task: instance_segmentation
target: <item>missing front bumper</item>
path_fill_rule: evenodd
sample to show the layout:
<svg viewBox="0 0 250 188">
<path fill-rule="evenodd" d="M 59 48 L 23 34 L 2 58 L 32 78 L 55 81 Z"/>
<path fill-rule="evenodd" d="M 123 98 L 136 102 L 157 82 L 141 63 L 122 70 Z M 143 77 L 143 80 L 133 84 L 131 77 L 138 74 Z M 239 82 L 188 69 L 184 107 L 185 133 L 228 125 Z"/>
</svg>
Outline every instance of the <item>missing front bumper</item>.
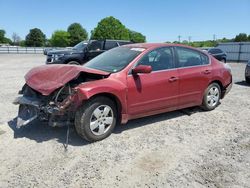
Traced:
<svg viewBox="0 0 250 188">
<path fill-rule="evenodd" d="M 19 107 L 17 119 L 17 123 L 16 127 L 19 128 L 26 125 L 30 123 L 36 119 L 38 118 L 38 114 L 39 110 L 38 110 L 40 103 L 40 101 L 36 99 L 28 97 L 20 96 L 13 101 L 13 104 L 18 105 L 19 105 Z"/>
</svg>

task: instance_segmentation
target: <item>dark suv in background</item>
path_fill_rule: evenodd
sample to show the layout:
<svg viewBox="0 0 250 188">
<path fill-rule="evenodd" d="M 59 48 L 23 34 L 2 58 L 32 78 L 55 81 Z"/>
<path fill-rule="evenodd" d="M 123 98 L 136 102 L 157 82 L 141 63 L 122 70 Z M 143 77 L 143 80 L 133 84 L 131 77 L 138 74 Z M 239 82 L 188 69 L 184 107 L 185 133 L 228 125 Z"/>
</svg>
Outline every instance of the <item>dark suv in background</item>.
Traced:
<svg viewBox="0 0 250 188">
<path fill-rule="evenodd" d="M 49 50 L 47 53 L 47 57 L 46 64 L 83 64 L 102 53 L 110 49 L 120 46 L 133 43 L 131 41 L 117 40 L 92 40 L 88 41 L 85 41 L 81 42 L 75 46 L 71 49 Z"/>
<path fill-rule="evenodd" d="M 218 60 L 222 62 L 226 63 L 227 59 L 227 55 L 226 52 L 225 52 L 219 48 L 211 48 L 206 51 Z"/>
</svg>

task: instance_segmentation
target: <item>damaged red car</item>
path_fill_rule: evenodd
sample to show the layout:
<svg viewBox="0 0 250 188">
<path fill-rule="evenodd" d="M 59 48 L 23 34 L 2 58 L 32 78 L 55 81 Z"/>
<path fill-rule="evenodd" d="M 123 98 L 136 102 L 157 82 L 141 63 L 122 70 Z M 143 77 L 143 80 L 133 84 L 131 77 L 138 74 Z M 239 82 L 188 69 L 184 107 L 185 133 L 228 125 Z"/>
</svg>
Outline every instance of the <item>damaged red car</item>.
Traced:
<svg viewBox="0 0 250 188">
<path fill-rule="evenodd" d="M 59 126 L 64 125 L 68 122 L 74 122 L 78 134 L 85 139 L 89 141 L 99 141 L 109 136 L 112 132 L 115 126 L 120 123 L 125 124 L 128 120 L 179 109 L 195 106 L 200 106 L 205 110 L 212 110 L 218 106 L 219 102 L 229 91 L 232 85 L 232 76 L 230 67 L 226 64 L 220 62 L 208 54 L 193 48 L 181 45 L 173 44 L 133 44 L 115 48 L 100 55 L 82 66 L 72 65 L 45 65 L 34 68 L 27 73 L 25 77 L 26 82 L 19 94 L 21 95 L 13 102 L 19 106 L 17 126 L 21 127 L 36 119 L 47 121 L 50 126 Z"/>
</svg>

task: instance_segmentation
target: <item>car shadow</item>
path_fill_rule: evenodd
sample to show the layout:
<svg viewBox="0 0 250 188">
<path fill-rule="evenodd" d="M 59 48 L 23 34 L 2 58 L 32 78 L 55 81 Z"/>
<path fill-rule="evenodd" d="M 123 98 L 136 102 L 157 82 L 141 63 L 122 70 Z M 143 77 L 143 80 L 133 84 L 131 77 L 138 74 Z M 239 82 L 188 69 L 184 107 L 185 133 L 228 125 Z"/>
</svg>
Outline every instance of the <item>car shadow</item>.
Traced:
<svg viewBox="0 0 250 188">
<path fill-rule="evenodd" d="M 15 139 L 22 138 L 27 138 L 35 141 L 38 143 L 46 142 L 47 141 L 54 139 L 58 142 L 64 144 L 66 141 L 67 130 L 68 128 L 67 126 L 59 127 L 54 127 L 48 126 L 48 124 L 47 123 L 36 120 L 32 122 L 27 125 L 20 128 L 16 128 L 17 120 L 17 118 L 14 118 L 14 119 L 8 122 L 9 127 L 13 130 Z M 88 142 L 83 139 L 77 134 L 73 125 L 72 123 L 69 128 L 69 145 L 76 146 L 80 146 L 88 144 L 90 144 L 90 142 Z"/>
<path fill-rule="evenodd" d="M 172 119 L 186 115 L 190 116 L 195 113 L 200 112 L 204 112 L 201 108 L 197 107 L 191 107 L 193 108 L 189 108 L 176 111 L 168 112 L 151 116 L 149 116 L 137 119 L 131 120 L 125 125 L 118 125 L 114 131 L 115 134 L 119 134 L 125 131 L 140 127 L 146 126 L 151 124 L 158 123 L 162 121 L 164 121 Z"/>
<path fill-rule="evenodd" d="M 249 85 L 246 81 L 237 81 L 239 82 L 235 82 L 234 84 L 238 84 L 237 85 L 250 87 L 250 83 Z"/>
<path fill-rule="evenodd" d="M 16 128 L 17 118 L 15 118 L 8 122 L 9 127 L 13 130 L 14 134 L 14 139 L 23 138 L 27 138 L 35 141 L 39 143 L 45 142 L 54 139 L 60 143 L 65 144 L 67 131 L 67 126 L 61 127 L 51 127 L 47 125 L 47 123 L 36 120 L 25 126 L 20 128 Z M 146 117 L 129 121 L 126 125 L 118 125 L 113 132 L 115 134 L 119 134 L 125 131 L 159 122 L 164 121 L 182 116 L 187 115 L 191 115 L 198 112 L 203 112 L 202 108 L 196 107 L 191 108 L 170 112 L 160 114 Z M 73 124 L 71 124 L 69 131 L 70 131 L 68 144 L 72 146 L 81 146 L 86 145 L 91 143 L 83 139 L 77 134 Z"/>
</svg>

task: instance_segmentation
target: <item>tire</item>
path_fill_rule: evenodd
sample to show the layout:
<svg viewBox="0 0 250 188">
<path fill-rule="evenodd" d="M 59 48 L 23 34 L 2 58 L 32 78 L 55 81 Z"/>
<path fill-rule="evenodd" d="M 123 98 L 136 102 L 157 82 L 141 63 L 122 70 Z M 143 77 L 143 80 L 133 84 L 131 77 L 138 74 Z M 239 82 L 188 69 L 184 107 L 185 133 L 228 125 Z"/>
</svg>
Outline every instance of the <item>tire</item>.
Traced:
<svg viewBox="0 0 250 188">
<path fill-rule="evenodd" d="M 66 64 L 75 65 L 79 65 L 81 64 L 77 61 L 70 61 Z"/>
<path fill-rule="evenodd" d="M 204 110 L 209 111 L 215 109 L 219 104 L 219 102 L 221 98 L 221 90 L 220 86 L 216 83 L 213 83 L 208 86 L 208 87 L 205 91 L 203 98 L 202 107 Z"/>
<path fill-rule="evenodd" d="M 226 59 L 223 58 L 221 61 L 221 62 L 226 63 Z"/>
<path fill-rule="evenodd" d="M 77 132 L 81 137 L 90 142 L 92 142 L 99 141 L 108 137 L 112 132 L 117 123 L 117 110 L 116 106 L 114 102 L 108 98 L 104 97 L 96 97 L 91 100 L 86 102 L 83 106 L 78 109 L 75 116 L 75 127 Z"/>
<path fill-rule="evenodd" d="M 250 84 L 250 78 L 249 77 L 245 77 L 245 79 L 246 83 Z"/>
</svg>

